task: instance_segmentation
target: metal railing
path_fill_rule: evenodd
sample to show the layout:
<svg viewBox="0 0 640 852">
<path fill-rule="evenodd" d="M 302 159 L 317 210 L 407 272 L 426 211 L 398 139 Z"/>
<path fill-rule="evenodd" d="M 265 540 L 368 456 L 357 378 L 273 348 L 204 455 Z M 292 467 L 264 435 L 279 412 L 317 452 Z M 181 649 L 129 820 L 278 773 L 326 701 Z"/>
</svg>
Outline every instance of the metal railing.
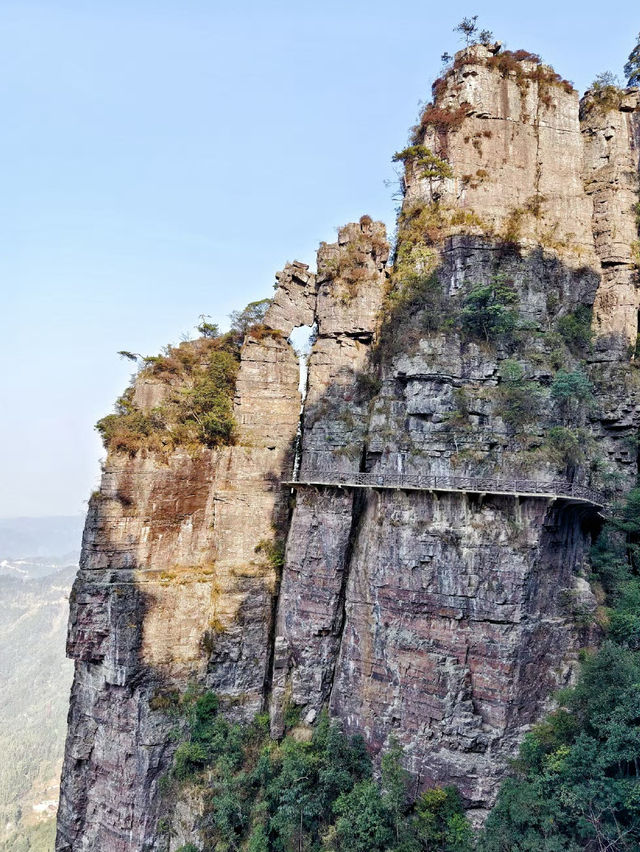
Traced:
<svg viewBox="0 0 640 852">
<path fill-rule="evenodd" d="M 590 487 L 569 482 L 565 480 L 553 480 L 545 481 L 521 478 L 490 478 L 463 476 L 452 476 L 413 474 L 404 474 L 389 472 L 339 472 L 326 469 L 302 469 L 295 480 L 290 481 L 288 485 L 311 485 L 344 486 L 434 491 L 450 491 L 535 496 L 547 496 L 563 499 L 574 499 L 601 507 L 606 506 L 606 501 L 601 493 Z"/>
</svg>

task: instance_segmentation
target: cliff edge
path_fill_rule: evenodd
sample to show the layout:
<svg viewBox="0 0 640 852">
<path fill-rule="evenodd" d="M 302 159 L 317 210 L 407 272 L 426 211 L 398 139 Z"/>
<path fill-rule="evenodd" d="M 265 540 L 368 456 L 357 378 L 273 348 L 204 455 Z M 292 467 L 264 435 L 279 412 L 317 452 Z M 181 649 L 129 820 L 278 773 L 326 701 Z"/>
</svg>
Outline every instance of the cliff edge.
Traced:
<svg viewBox="0 0 640 852">
<path fill-rule="evenodd" d="M 454 784 L 478 820 L 486 813 L 523 735 L 544 712 L 556 687 L 571 682 L 580 648 L 599 642 L 598 601 L 587 581 L 588 550 L 602 523 L 602 506 L 629 488 L 637 476 L 640 375 L 635 364 L 638 326 L 638 160 L 640 148 L 640 94 L 632 89 L 584 98 L 534 55 L 475 45 L 458 53 L 397 159 L 404 164 L 404 195 L 392 257 L 384 226 L 366 217 L 339 230 L 336 244 L 321 244 L 315 272 L 299 262 L 285 266 L 265 313 L 236 341 L 195 341 L 144 367 L 120 410 L 137 442 L 111 442 L 99 491 L 91 500 L 71 606 L 68 652 L 75 662 L 56 850 L 174 850 L 177 841 L 158 831 L 158 818 L 173 819 L 160 784 L 175 751 L 170 697 L 198 684 L 216 692 L 228 717 L 247 720 L 267 708 L 273 737 L 281 736 L 292 707 L 303 729 L 325 708 L 350 732 L 362 733 L 373 755 L 397 739 L 418 788 Z M 288 337 L 299 326 L 315 327 L 303 401 L 298 360 Z M 227 423 L 221 387 L 227 388 L 233 428 L 224 432 Z M 593 499 L 571 499 L 579 488 Z"/>
</svg>

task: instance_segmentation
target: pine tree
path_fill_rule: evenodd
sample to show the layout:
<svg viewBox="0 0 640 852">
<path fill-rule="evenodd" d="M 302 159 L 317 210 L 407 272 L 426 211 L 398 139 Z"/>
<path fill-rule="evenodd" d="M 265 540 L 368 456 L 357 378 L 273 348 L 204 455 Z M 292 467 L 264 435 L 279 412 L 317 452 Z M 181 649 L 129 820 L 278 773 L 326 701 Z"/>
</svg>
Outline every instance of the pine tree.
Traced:
<svg viewBox="0 0 640 852">
<path fill-rule="evenodd" d="M 640 86 L 640 34 L 639 32 L 636 44 L 632 50 L 624 67 L 624 74 L 628 77 L 627 84 L 629 86 Z"/>
</svg>

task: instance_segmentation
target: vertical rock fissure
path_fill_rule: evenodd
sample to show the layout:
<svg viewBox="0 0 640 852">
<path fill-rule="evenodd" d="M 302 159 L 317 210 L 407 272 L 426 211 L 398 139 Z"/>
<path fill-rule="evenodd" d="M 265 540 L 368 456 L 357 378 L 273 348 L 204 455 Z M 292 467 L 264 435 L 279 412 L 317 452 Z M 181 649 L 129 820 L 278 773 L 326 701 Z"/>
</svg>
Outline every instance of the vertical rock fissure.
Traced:
<svg viewBox="0 0 640 852">
<path fill-rule="evenodd" d="M 300 401 L 299 417 L 294 444 L 293 479 L 297 478 L 301 462 L 304 413 L 309 384 L 309 374 L 308 365 L 311 349 L 317 336 L 317 322 L 310 325 L 300 325 L 292 329 L 287 341 L 294 351 L 298 360 L 299 370 L 299 381 L 298 388 L 300 395 Z M 263 692 L 263 708 L 267 709 L 270 704 L 272 695 L 276 637 L 277 633 L 277 616 L 280 599 L 283 567 L 279 567 L 272 599 L 271 614 L 268 633 L 267 664 L 265 672 Z M 288 503 L 283 546 L 285 550 L 291 527 L 291 521 L 293 513 L 293 503 L 290 498 Z M 289 498 L 294 492 L 289 490 Z"/>
<path fill-rule="evenodd" d="M 301 325 L 293 329 L 288 339 L 298 359 L 300 375 L 299 390 L 301 397 L 299 420 L 296 434 L 294 452 L 293 479 L 297 478 L 300 468 L 302 456 L 302 444 L 305 404 L 309 387 L 309 360 L 312 346 L 317 338 L 318 329 L 317 322 L 310 326 Z"/>
<path fill-rule="evenodd" d="M 534 178 L 534 196 L 536 205 L 540 204 L 541 195 L 540 191 L 542 172 L 542 163 L 540 155 L 540 114 L 541 92 L 541 83 L 538 78 L 537 86 L 536 110 L 533 127 L 534 127 L 535 143 L 536 147 L 535 151 L 536 159 Z"/>
<path fill-rule="evenodd" d="M 282 568 L 279 568 L 276 583 L 272 597 L 271 610 L 267 641 L 267 664 L 265 670 L 263 689 L 262 711 L 268 710 L 271 697 L 273 682 L 273 673 L 275 654 L 275 641 L 277 633 L 276 625 L 282 578 Z M 287 539 L 290 528 L 292 509 L 289 509 L 287 524 Z"/>
<path fill-rule="evenodd" d="M 344 559 L 344 570 L 342 576 L 333 628 L 333 632 L 336 638 L 336 652 L 331 666 L 326 675 L 327 679 L 327 687 L 322 691 L 330 703 L 334 685 L 337 661 L 340 655 L 340 651 L 346 618 L 346 608 L 347 588 L 351 571 L 351 565 L 362 521 L 368 501 L 368 491 L 364 489 L 354 489 L 354 493 L 351 514 L 351 524 Z"/>
</svg>

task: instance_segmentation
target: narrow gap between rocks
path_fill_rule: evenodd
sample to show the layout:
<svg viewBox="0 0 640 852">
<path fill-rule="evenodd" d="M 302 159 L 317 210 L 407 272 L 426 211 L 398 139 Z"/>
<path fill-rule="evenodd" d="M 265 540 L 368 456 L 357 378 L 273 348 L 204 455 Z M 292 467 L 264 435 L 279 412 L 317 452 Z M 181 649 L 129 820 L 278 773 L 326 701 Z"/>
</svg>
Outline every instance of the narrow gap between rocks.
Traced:
<svg viewBox="0 0 640 852">
<path fill-rule="evenodd" d="M 302 325 L 293 329 L 288 339 L 298 358 L 300 375 L 298 388 L 301 395 L 301 401 L 300 414 L 295 443 L 293 478 L 297 477 L 300 468 L 302 449 L 302 434 L 304 406 L 308 388 L 308 364 L 310 352 L 317 335 L 317 324 L 312 325 Z"/>
</svg>

